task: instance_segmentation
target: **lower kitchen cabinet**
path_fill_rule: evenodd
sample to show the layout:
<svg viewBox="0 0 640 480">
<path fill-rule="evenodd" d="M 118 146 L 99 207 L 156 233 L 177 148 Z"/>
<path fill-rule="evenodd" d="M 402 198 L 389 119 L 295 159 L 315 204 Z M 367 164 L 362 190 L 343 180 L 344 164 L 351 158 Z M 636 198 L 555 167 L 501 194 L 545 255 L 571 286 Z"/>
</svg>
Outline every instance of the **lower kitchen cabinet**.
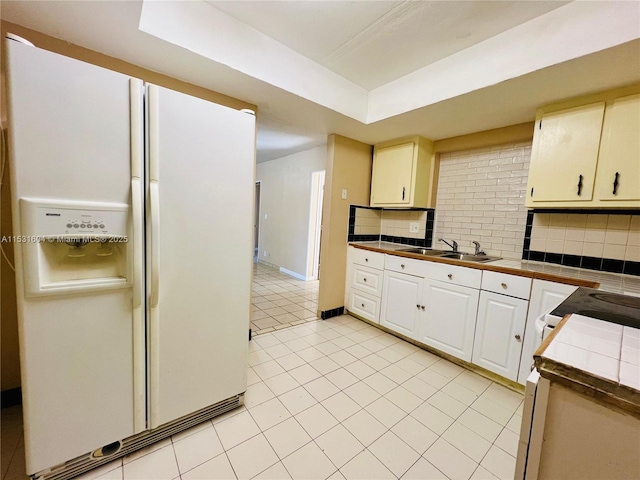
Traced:
<svg viewBox="0 0 640 480">
<path fill-rule="evenodd" d="M 384 277 L 382 304 L 380 318 L 380 324 L 395 331 L 413 339 L 417 338 L 419 321 L 422 310 L 422 293 L 424 280 L 419 277 L 385 270 Z"/>
<path fill-rule="evenodd" d="M 366 319 L 376 323 L 379 323 L 380 298 L 355 289 L 351 289 L 348 294 L 347 298 L 348 300 L 346 305 L 348 310 Z"/>
<path fill-rule="evenodd" d="M 424 280 L 423 303 L 425 307 L 425 314 L 421 320 L 420 324 L 418 341 L 466 361 L 471 361 L 479 295 L 479 290 L 471 288 L 434 280 Z"/>
<path fill-rule="evenodd" d="M 527 300 L 521 299 L 486 291 L 481 291 L 479 303 L 473 350 L 472 363 L 491 371 L 511 380 L 517 380 L 528 305 Z"/>
</svg>

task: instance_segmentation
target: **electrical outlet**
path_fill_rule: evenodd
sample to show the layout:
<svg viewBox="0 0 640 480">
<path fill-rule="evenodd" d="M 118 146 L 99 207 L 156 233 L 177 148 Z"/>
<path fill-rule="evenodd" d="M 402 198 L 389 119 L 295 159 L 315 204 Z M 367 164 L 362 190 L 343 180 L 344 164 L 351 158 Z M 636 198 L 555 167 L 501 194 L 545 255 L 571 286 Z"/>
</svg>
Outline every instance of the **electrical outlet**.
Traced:
<svg viewBox="0 0 640 480">
<path fill-rule="evenodd" d="M 268 218 L 268 214 L 265 213 L 264 215 L 264 219 L 267 220 Z"/>
<path fill-rule="evenodd" d="M 263 256 L 266 257 L 267 257 L 267 251 L 263 251 Z"/>
<path fill-rule="evenodd" d="M 347 199 L 347 189 L 342 189 L 341 196 L 342 199 Z"/>
<path fill-rule="evenodd" d="M 419 223 L 417 222 L 411 222 L 410 225 L 409 229 L 410 233 L 418 233 L 419 231 Z"/>
</svg>

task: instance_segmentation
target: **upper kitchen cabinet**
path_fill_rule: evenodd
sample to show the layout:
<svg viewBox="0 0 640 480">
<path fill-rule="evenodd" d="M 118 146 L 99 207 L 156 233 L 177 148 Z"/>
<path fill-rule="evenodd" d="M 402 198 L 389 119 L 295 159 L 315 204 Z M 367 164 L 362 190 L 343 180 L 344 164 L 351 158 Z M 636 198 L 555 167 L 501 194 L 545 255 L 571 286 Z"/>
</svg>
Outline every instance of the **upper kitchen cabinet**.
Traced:
<svg viewBox="0 0 640 480">
<path fill-rule="evenodd" d="M 596 193 L 602 202 L 618 201 L 640 201 L 640 94 L 617 99 L 606 109 L 598 165 L 598 174 L 596 180 Z"/>
<path fill-rule="evenodd" d="M 371 194 L 371 206 L 392 208 L 431 207 L 435 206 L 435 182 L 437 178 L 437 167 L 434 157 L 432 141 L 419 136 L 414 136 L 381 143 L 374 146 L 374 152 Z"/>
<path fill-rule="evenodd" d="M 576 201 L 584 202 L 592 200 L 599 145 L 605 107 L 604 101 L 597 103 L 542 115 L 536 119 L 528 184 L 528 201 L 536 206 L 541 203 Z"/>
<path fill-rule="evenodd" d="M 640 208 L 640 93 L 640 86 L 632 86 L 597 94 L 542 108 L 537 112 L 525 206 L 532 208 L 567 207 L 586 208 Z"/>
</svg>

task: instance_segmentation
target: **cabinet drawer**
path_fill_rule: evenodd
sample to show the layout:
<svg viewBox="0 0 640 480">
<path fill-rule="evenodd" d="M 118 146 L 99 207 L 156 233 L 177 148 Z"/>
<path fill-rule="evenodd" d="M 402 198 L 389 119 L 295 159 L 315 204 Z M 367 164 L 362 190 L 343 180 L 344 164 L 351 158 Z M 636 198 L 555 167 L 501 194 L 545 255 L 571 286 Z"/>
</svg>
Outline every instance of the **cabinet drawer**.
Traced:
<svg viewBox="0 0 640 480">
<path fill-rule="evenodd" d="M 360 316 L 376 323 L 379 323 L 380 302 L 380 298 L 371 295 L 357 290 L 351 290 L 349 294 L 348 310 Z"/>
<path fill-rule="evenodd" d="M 481 270 L 432 262 L 425 262 L 428 267 L 425 271 L 425 277 L 430 279 L 442 281 L 448 283 L 464 286 L 477 289 L 480 289 L 482 274 Z"/>
<path fill-rule="evenodd" d="M 489 291 L 523 299 L 529 299 L 532 281 L 530 278 L 489 271 L 483 271 L 481 290 Z"/>
<path fill-rule="evenodd" d="M 393 255 L 385 255 L 384 269 L 416 276 L 424 277 L 425 265 L 430 262 L 421 261 Z"/>
<path fill-rule="evenodd" d="M 383 253 L 368 251 L 369 250 L 359 249 L 354 247 L 350 247 L 349 261 L 353 263 L 381 270 L 384 268 L 384 255 Z"/>
<path fill-rule="evenodd" d="M 349 271 L 350 277 L 348 280 L 348 287 L 355 288 L 375 296 L 380 297 L 382 292 L 383 275 L 383 271 L 355 264 L 352 264 Z"/>
</svg>

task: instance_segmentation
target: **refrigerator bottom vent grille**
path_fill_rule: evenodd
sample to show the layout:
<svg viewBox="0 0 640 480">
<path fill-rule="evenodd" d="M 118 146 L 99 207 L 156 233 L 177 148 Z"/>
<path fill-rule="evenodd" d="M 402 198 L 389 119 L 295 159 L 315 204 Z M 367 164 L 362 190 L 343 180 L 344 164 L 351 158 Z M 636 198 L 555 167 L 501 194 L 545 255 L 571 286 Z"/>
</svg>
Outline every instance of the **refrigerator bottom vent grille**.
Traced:
<svg viewBox="0 0 640 480">
<path fill-rule="evenodd" d="M 34 475 L 31 477 L 40 480 L 66 480 L 143 448 L 170 436 L 197 425 L 238 407 L 243 404 L 245 394 L 241 394 L 187 415 L 161 426 L 156 429 L 138 434 L 127 438 L 121 441 L 121 448 L 109 456 L 94 457 L 92 452 L 80 456 L 47 470 Z"/>
</svg>

